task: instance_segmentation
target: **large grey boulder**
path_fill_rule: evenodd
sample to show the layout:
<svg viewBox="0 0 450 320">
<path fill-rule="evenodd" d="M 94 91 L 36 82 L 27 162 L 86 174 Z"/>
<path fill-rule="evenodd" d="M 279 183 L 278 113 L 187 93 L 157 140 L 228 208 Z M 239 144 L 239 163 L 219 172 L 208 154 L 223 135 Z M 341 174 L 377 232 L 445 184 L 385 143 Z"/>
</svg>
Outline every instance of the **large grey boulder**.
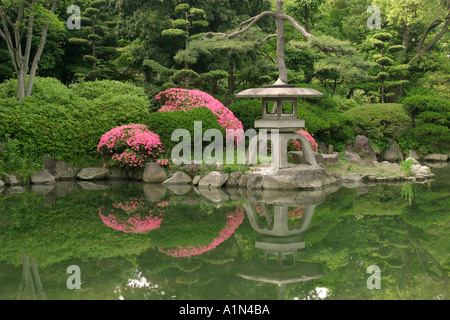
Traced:
<svg viewBox="0 0 450 320">
<path fill-rule="evenodd" d="M 288 157 L 291 161 L 292 163 L 297 164 L 306 164 L 306 160 L 305 159 L 302 151 L 292 151 L 288 152 Z"/>
<path fill-rule="evenodd" d="M 427 176 L 431 174 L 431 170 L 429 167 L 418 164 L 419 165 L 413 165 L 411 169 L 411 174 L 413 177 L 422 176 Z"/>
<path fill-rule="evenodd" d="M 428 161 L 441 161 L 445 162 L 449 160 L 449 156 L 445 154 L 429 154 L 424 157 L 423 160 Z"/>
<path fill-rule="evenodd" d="M 361 157 L 357 154 L 353 152 L 349 151 L 345 151 L 344 158 L 345 159 L 351 162 L 353 162 L 359 164 L 363 161 L 362 160 Z"/>
<path fill-rule="evenodd" d="M 39 171 L 31 176 L 31 183 L 34 184 L 54 184 L 55 182 L 55 177 L 47 170 L 39 170 Z"/>
<path fill-rule="evenodd" d="M 142 179 L 144 183 L 161 183 L 167 180 L 167 175 L 165 170 L 163 166 L 162 166 L 158 163 L 147 163 L 145 167 L 143 174 Z"/>
<path fill-rule="evenodd" d="M 242 174 L 241 172 L 234 172 L 230 173 L 229 177 L 226 183 L 226 188 L 238 188 L 240 180 L 241 180 Z"/>
<path fill-rule="evenodd" d="M 5 184 L 1 179 L 0 181 L 0 188 L 4 187 L 5 185 Z"/>
<path fill-rule="evenodd" d="M 376 153 L 370 141 L 366 136 L 360 135 L 355 138 L 354 147 L 353 149 L 355 153 L 359 154 L 362 160 L 373 161 L 377 161 L 377 158 Z"/>
<path fill-rule="evenodd" d="M 56 179 L 54 180 L 72 180 L 74 177 L 74 171 L 72 165 L 66 162 L 62 161 L 57 161 L 52 157 L 44 157 L 43 160 L 43 165 L 46 170 Z"/>
<path fill-rule="evenodd" d="M 247 175 L 247 190 L 262 190 L 263 188 L 263 180 L 264 176 L 259 174 L 251 174 Z"/>
<path fill-rule="evenodd" d="M 99 180 L 107 178 L 111 172 L 107 169 L 102 167 L 90 167 L 88 168 L 83 168 L 77 175 L 78 178 L 82 180 Z"/>
<path fill-rule="evenodd" d="M 200 165 L 191 163 L 193 164 L 187 164 L 181 167 L 180 169 L 187 173 L 191 178 L 194 178 L 197 174 L 200 169 Z"/>
<path fill-rule="evenodd" d="M 315 153 L 315 158 L 318 164 L 321 164 L 325 166 L 326 167 L 333 167 L 338 165 L 339 159 L 339 155 L 338 153 L 330 154 L 323 154 Z"/>
<path fill-rule="evenodd" d="M 220 188 L 225 185 L 229 177 L 229 175 L 228 174 L 216 171 L 213 171 L 201 179 L 198 185 L 199 188 Z"/>
<path fill-rule="evenodd" d="M 11 174 L 10 174 L 5 177 L 5 184 L 10 186 L 14 186 L 20 184 L 20 183 L 16 176 Z"/>
<path fill-rule="evenodd" d="M 336 184 L 340 181 L 334 176 L 330 174 L 320 165 L 299 165 L 291 168 L 281 169 L 274 175 L 265 175 L 263 178 L 263 189 L 281 190 L 292 189 L 312 190 L 319 189 Z"/>
<path fill-rule="evenodd" d="M 383 153 L 383 159 L 387 161 L 396 162 L 400 161 L 404 159 L 404 156 L 400 147 L 395 141 L 392 141 L 390 147 L 386 150 Z"/>
<path fill-rule="evenodd" d="M 174 175 L 162 183 L 165 185 L 187 185 L 192 183 L 192 178 L 186 173 L 181 171 L 177 171 Z"/>
</svg>

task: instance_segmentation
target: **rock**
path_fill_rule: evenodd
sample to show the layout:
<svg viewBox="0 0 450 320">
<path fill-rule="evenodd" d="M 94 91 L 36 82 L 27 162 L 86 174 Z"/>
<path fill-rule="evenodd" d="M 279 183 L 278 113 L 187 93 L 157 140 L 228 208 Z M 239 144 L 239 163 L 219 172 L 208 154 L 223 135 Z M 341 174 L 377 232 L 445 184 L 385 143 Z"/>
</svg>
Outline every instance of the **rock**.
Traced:
<svg viewBox="0 0 450 320">
<path fill-rule="evenodd" d="M 420 165 L 413 165 L 411 169 L 411 176 L 416 177 L 419 175 L 425 176 L 431 174 L 431 170 L 429 167 L 425 166 L 423 166 L 419 164 Z"/>
<path fill-rule="evenodd" d="M 366 137 L 362 135 L 360 135 L 355 138 L 354 147 L 354 152 L 360 155 L 362 160 L 375 161 L 377 161 L 377 158 L 376 153 L 374 149 L 371 144 L 370 140 Z"/>
<path fill-rule="evenodd" d="M 404 160 L 406 161 L 412 161 L 413 165 L 420 165 L 420 164 L 416 159 L 412 157 L 409 157 Z"/>
<path fill-rule="evenodd" d="M 216 171 L 213 171 L 201 179 L 198 185 L 199 188 L 221 188 L 227 181 L 229 177 L 229 175 L 228 174 Z"/>
<path fill-rule="evenodd" d="M 57 161 L 52 157 L 45 157 L 44 155 L 43 160 L 43 165 L 45 169 L 49 171 L 49 172 L 55 179 L 56 180 L 72 180 L 74 177 L 74 171 L 72 165 L 66 162 L 62 161 Z"/>
<path fill-rule="evenodd" d="M 417 151 L 413 150 L 411 150 L 409 151 L 410 157 L 411 157 L 416 160 L 421 160 L 421 156 L 420 155 Z"/>
<path fill-rule="evenodd" d="M 82 180 L 99 180 L 104 179 L 108 177 L 110 173 L 108 169 L 101 167 L 88 167 L 90 168 L 85 168 L 80 171 L 77 175 L 78 178 Z"/>
<path fill-rule="evenodd" d="M 362 178 L 361 175 L 354 173 L 350 173 L 342 176 L 342 183 L 358 183 L 362 182 Z"/>
<path fill-rule="evenodd" d="M 404 156 L 399 145 L 394 141 L 392 141 L 390 147 L 386 150 L 383 153 L 383 159 L 389 161 L 393 162 L 397 162 L 403 160 L 404 158 Z"/>
<path fill-rule="evenodd" d="M 358 163 L 358 164 L 362 162 L 362 161 L 361 157 L 357 154 L 353 152 L 347 151 L 345 151 L 344 158 L 345 159 L 351 162 L 353 162 Z"/>
<path fill-rule="evenodd" d="M 1 179 L 0 181 L 0 188 L 2 188 L 6 185 L 5 184 Z"/>
<path fill-rule="evenodd" d="M 263 189 L 263 175 L 255 174 L 249 174 L 247 177 L 247 189 L 250 190 L 258 190 Z"/>
<path fill-rule="evenodd" d="M 167 176 L 164 167 L 162 166 L 158 163 L 147 163 L 144 170 L 142 179 L 144 183 L 161 183 L 167 180 Z"/>
<path fill-rule="evenodd" d="M 337 165 L 339 161 L 339 154 L 337 153 L 333 153 L 335 154 L 315 154 L 315 157 L 318 164 L 322 164 L 326 167 L 332 167 L 337 166 Z"/>
<path fill-rule="evenodd" d="M 201 179 L 201 177 L 202 176 L 198 175 L 194 177 L 192 181 L 192 185 L 197 186 Z"/>
<path fill-rule="evenodd" d="M 338 183 L 338 179 L 334 176 L 327 173 L 323 167 L 319 165 L 298 165 L 292 168 L 280 169 L 276 175 L 265 175 L 263 178 L 263 188 L 270 190 L 306 189 L 320 189 L 326 186 L 330 186 Z"/>
<path fill-rule="evenodd" d="M 424 157 L 423 160 L 428 161 L 441 161 L 445 162 L 449 160 L 449 156 L 445 154 L 429 154 Z"/>
<path fill-rule="evenodd" d="M 20 183 L 15 175 L 10 174 L 5 177 L 5 184 L 10 186 L 14 186 L 20 184 Z"/>
<path fill-rule="evenodd" d="M 241 172 L 232 172 L 229 176 L 229 177 L 226 184 L 226 188 L 238 188 L 240 180 L 241 180 L 242 174 Z"/>
<path fill-rule="evenodd" d="M 163 182 L 164 185 L 184 185 L 191 184 L 192 182 L 192 178 L 186 173 L 181 171 L 177 171 L 173 176 Z"/>
<path fill-rule="evenodd" d="M 323 154 L 328 154 L 328 149 L 327 145 L 323 142 L 319 142 L 318 147 L 318 148 L 322 153 Z"/>
<path fill-rule="evenodd" d="M 38 172 L 31 176 L 31 183 L 34 184 L 53 184 L 55 183 L 55 179 L 53 175 L 47 170 L 39 170 Z"/>
<path fill-rule="evenodd" d="M 288 158 L 290 158 L 292 162 L 292 163 L 297 164 L 306 164 L 306 162 L 302 151 L 292 151 L 288 152 Z"/>
<path fill-rule="evenodd" d="M 334 146 L 330 144 L 328 147 L 328 154 L 334 154 Z"/>
<path fill-rule="evenodd" d="M 145 168 L 141 169 L 140 169 L 132 174 L 131 178 L 133 179 L 131 180 L 143 181 L 144 177 Z"/>
<path fill-rule="evenodd" d="M 180 169 L 187 173 L 191 178 L 194 178 L 197 174 L 200 168 L 200 165 L 196 164 L 187 164 L 180 168 Z"/>
<path fill-rule="evenodd" d="M 239 182 L 239 188 L 245 188 L 245 189 L 247 188 L 248 176 L 246 175 L 242 175 Z"/>
</svg>

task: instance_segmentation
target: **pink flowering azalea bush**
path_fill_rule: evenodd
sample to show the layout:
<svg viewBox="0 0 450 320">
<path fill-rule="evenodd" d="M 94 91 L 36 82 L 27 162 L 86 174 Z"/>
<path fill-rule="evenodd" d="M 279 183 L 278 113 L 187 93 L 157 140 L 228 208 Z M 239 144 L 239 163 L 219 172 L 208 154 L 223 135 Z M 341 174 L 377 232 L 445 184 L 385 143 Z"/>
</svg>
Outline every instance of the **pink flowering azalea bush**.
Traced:
<svg viewBox="0 0 450 320">
<path fill-rule="evenodd" d="M 144 198 L 130 198 L 129 200 L 122 202 L 116 201 L 112 203 L 112 208 L 108 210 L 103 206 L 99 208 L 99 214 L 104 224 L 113 229 L 126 233 L 135 233 L 140 234 L 149 232 L 160 227 L 163 219 L 163 214 L 165 213 L 165 209 L 168 205 L 168 201 L 162 201 L 154 206 L 151 210 L 147 205 Z"/>
<path fill-rule="evenodd" d="M 101 138 L 96 150 L 103 155 L 108 161 L 104 166 L 116 166 L 125 169 L 136 169 L 143 168 L 148 162 L 157 162 L 163 165 L 168 165 L 168 159 L 161 159 L 164 153 L 163 146 L 158 135 L 150 131 L 147 126 L 138 124 L 134 124 L 117 127 L 104 134 Z"/>
<path fill-rule="evenodd" d="M 219 234 L 209 245 L 203 246 L 197 246 L 193 245 L 189 246 L 180 246 L 176 248 L 168 248 L 170 249 L 159 248 L 160 251 L 168 255 L 179 258 L 184 257 L 189 257 L 202 254 L 211 250 L 217 247 L 232 235 L 235 231 L 242 223 L 244 219 L 245 215 L 245 209 L 241 207 L 237 207 L 236 210 L 228 214 L 227 215 L 227 219 L 226 226 L 221 230 Z"/>
<path fill-rule="evenodd" d="M 317 152 L 318 150 L 318 144 L 311 134 L 304 130 L 297 131 L 297 133 L 299 133 L 305 136 L 308 140 L 311 146 L 313 151 Z M 302 151 L 301 148 L 299 141 L 290 141 L 288 147 L 290 151 Z"/>
<path fill-rule="evenodd" d="M 231 110 L 224 106 L 221 102 L 210 95 L 202 91 L 177 88 L 173 88 L 159 93 L 155 98 L 157 100 L 161 100 L 165 103 L 159 110 L 161 112 L 186 111 L 185 112 L 201 107 L 207 107 L 214 115 L 218 117 L 217 121 L 224 130 L 242 130 L 240 133 L 236 132 L 236 137 L 229 131 L 227 135 L 227 139 L 232 139 L 234 138 L 237 145 L 241 144 L 244 140 L 244 129 L 242 123 L 236 118 Z M 202 119 L 198 119 L 200 122 Z"/>
</svg>

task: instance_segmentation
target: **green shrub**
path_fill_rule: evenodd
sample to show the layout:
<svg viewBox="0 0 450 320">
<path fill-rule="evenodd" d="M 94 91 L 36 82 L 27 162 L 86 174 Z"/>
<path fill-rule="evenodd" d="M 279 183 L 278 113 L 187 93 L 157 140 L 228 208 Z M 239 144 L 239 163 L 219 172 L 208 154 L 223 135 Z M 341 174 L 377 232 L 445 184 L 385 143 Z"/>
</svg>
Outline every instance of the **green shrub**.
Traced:
<svg viewBox="0 0 450 320">
<path fill-rule="evenodd" d="M 352 118 L 354 122 L 354 130 L 356 135 L 364 135 L 367 137 L 380 147 L 388 147 L 391 140 L 396 140 L 406 132 L 411 127 L 412 123 L 411 119 L 400 104 L 367 104 L 351 109 L 345 113 Z"/>
<path fill-rule="evenodd" d="M 399 143 L 404 150 L 413 149 L 426 153 L 443 152 L 448 152 L 450 144 L 450 134 L 449 130 L 450 118 L 450 102 L 446 99 L 431 95 L 415 95 L 404 99 L 403 102 L 406 112 L 411 115 L 413 122 L 413 128 L 407 131 Z"/>
<path fill-rule="evenodd" d="M 336 107 L 328 106 L 331 108 L 325 108 L 325 109 L 318 104 L 313 104 L 310 102 L 299 100 L 298 117 L 300 119 L 305 120 L 306 124 L 306 130 L 318 141 L 334 145 L 336 151 L 343 150 L 346 141 L 354 137 L 353 127 L 353 123 L 351 118 Z M 331 101 L 326 101 L 320 104 L 323 105 L 330 102 Z"/>
<path fill-rule="evenodd" d="M 250 99 L 252 100 L 244 99 L 240 99 L 230 106 L 229 108 L 237 118 L 241 121 L 245 131 L 250 129 L 254 129 L 255 125 L 254 126 L 255 121 L 262 118 L 262 101 L 258 99 Z"/>
<path fill-rule="evenodd" d="M 403 100 L 403 105 L 405 109 L 411 116 L 414 119 L 422 112 L 430 111 L 447 113 L 447 118 L 450 111 L 450 101 L 436 96 L 430 95 L 414 95 L 416 96 L 411 96 Z"/>
<path fill-rule="evenodd" d="M 217 116 L 213 115 L 212 111 L 205 107 L 200 107 L 189 111 L 159 112 L 152 113 L 144 124 L 148 126 L 149 130 L 159 135 L 162 143 L 167 154 L 171 152 L 172 148 L 182 141 L 172 141 L 172 133 L 178 129 L 186 129 L 190 133 L 192 141 L 192 148 L 194 145 L 194 124 L 197 120 L 202 122 L 202 138 L 204 133 L 204 132 L 210 129 L 219 129 L 225 138 L 225 130 L 219 125 Z M 210 142 L 202 144 L 207 146 Z"/>
</svg>

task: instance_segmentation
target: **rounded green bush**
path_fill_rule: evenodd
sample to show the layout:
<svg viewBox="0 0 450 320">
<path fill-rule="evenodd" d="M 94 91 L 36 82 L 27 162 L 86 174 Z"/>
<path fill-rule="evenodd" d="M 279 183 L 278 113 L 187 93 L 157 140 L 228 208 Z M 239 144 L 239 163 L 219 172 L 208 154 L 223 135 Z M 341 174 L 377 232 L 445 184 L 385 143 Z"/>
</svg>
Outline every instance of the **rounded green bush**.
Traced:
<svg viewBox="0 0 450 320">
<path fill-rule="evenodd" d="M 23 157 L 39 161 L 43 155 L 50 155 L 61 160 L 69 161 L 93 157 L 98 157 L 96 148 L 103 134 L 113 128 L 123 125 L 142 122 L 148 118 L 148 99 L 143 91 L 136 87 L 112 81 L 98 81 L 79 84 L 70 89 L 54 79 L 46 78 L 37 78 L 33 95 L 21 101 L 16 101 L 13 95 L 0 100 L 0 140 L 8 136 L 19 141 L 21 152 Z M 14 81 L 0 85 L 0 96 L 11 89 L 8 88 L 14 85 Z"/>
<path fill-rule="evenodd" d="M 412 126 L 412 122 L 411 119 L 400 104 L 367 104 L 351 109 L 345 113 L 352 118 L 354 122 L 354 130 L 356 135 L 364 135 L 380 146 L 384 146 L 389 143 L 392 139 L 397 140 L 406 130 Z"/>
</svg>

